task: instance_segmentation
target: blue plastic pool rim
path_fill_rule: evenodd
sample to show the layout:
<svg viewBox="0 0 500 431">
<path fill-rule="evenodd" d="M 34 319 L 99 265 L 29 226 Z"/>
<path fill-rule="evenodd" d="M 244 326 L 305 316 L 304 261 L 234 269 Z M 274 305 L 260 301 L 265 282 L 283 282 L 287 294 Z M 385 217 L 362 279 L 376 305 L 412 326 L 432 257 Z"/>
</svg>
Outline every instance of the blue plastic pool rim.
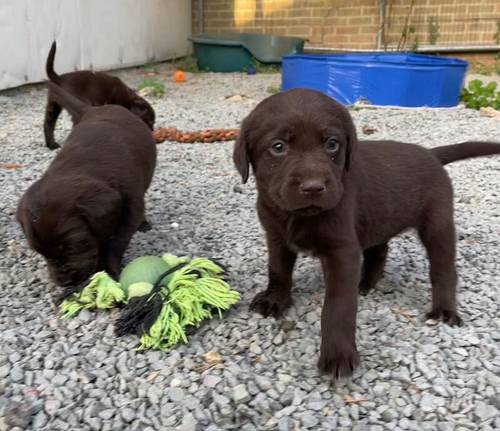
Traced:
<svg viewBox="0 0 500 431">
<path fill-rule="evenodd" d="M 368 61 L 375 61 L 380 64 L 395 66 L 408 66 L 408 65 L 432 68 L 441 67 L 458 67 L 460 68 L 467 67 L 468 62 L 460 59 L 447 57 L 420 54 L 404 52 L 364 52 L 362 53 L 342 53 L 320 54 L 295 54 L 284 56 L 282 60 L 308 59 L 306 60 L 321 61 L 342 59 L 342 64 L 352 64 L 365 63 Z M 376 67 L 378 64 L 364 64 L 365 67 Z M 427 62 L 421 60 L 428 60 Z"/>
</svg>

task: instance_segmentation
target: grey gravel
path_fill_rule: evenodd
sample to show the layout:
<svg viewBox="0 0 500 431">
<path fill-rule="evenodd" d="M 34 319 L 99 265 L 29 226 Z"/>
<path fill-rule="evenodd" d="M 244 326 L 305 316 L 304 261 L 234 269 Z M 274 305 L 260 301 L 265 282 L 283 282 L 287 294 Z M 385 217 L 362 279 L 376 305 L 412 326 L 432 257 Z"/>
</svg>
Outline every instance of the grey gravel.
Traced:
<svg viewBox="0 0 500 431">
<path fill-rule="evenodd" d="M 319 422 L 319 418 L 309 413 L 305 413 L 300 416 L 301 425 L 305 428 L 308 429 L 315 427 Z"/>
<path fill-rule="evenodd" d="M 212 375 L 206 375 L 204 379 L 203 380 L 203 384 L 208 387 L 213 388 L 219 383 L 222 381 L 222 378 L 218 376 Z"/>
<path fill-rule="evenodd" d="M 48 420 L 48 418 L 46 414 L 42 412 L 40 412 L 34 416 L 32 423 L 32 425 L 34 429 L 38 429 L 42 428 L 47 424 Z"/>
<path fill-rule="evenodd" d="M 497 417 L 500 415 L 500 411 L 494 406 L 488 404 L 484 402 L 481 401 L 476 404 L 474 411 L 474 413 L 477 419 L 482 422 Z"/>
<path fill-rule="evenodd" d="M 193 415 L 191 414 L 187 414 L 183 418 L 181 426 L 177 429 L 180 431 L 196 431 L 197 427 L 197 422 Z"/>
<path fill-rule="evenodd" d="M 281 417 L 278 423 L 278 430 L 281 431 L 289 431 L 293 429 L 294 429 L 295 424 L 293 420 L 289 417 Z"/>
<path fill-rule="evenodd" d="M 252 179 L 242 186 L 231 161 L 232 144 L 160 144 L 156 177 L 147 196 L 147 213 L 154 229 L 134 236 L 124 260 L 142 255 L 166 252 L 217 257 L 230 268 L 230 282 L 242 295 L 242 301 L 220 319 L 214 318 L 189 337 L 189 343 L 165 352 L 137 352 L 135 337 L 115 338 L 113 331 L 114 312 L 85 312 L 71 321 L 59 321 L 52 298 L 57 289 L 48 279 L 44 261 L 28 247 L 14 216 L 18 199 L 27 187 L 42 174 L 55 153 L 44 148 L 42 127 L 45 91 L 40 85 L 0 93 L 0 163 L 23 163 L 22 169 L 0 169 L 0 296 L 0 429 L 91 430 L 332 430 L 500 430 L 500 320 L 500 156 L 453 163 L 446 168 L 454 184 L 457 231 L 457 264 L 459 275 L 459 305 L 466 325 L 458 329 L 422 321 L 429 304 L 428 264 L 421 246 L 414 233 L 404 233 L 392 241 L 384 277 L 375 291 L 359 299 L 357 339 L 362 362 L 353 379 L 332 383 L 328 376 L 320 376 L 316 368 L 320 341 L 320 319 L 323 291 L 319 262 L 305 257 L 298 260 L 295 274 L 294 303 L 282 321 L 259 317 L 247 311 L 251 298 L 266 285 L 266 258 L 265 241 L 255 213 L 255 185 Z M 170 81 L 171 68 L 163 65 L 161 78 L 167 89 L 162 99 L 152 99 L 160 126 L 174 126 L 185 131 L 217 127 L 236 127 L 253 106 L 269 94 L 267 88 L 279 86 L 279 75 L 188 74 L 188 83 L 179 86 Z M 360 109 L 352 112 L 361 139 L 365 124 L 377 130 L 369 139 L 398 139 L 430 147 L 472 139 L 500 139 L 500 120 L 481 117 L 477 112 L 459 107 L 447 110 Z M 129 85 L 136 86 L 145 76 L 140 68 L 118 73 Z M 210 350 L 221 354 L 222 363 L 207 370 L 202 355 Z M 70 128 L 69 117 L 64 113 L 56 134 L 60 141 Z M 238 100 L 225 99 L 236 94 L 248 96 Z M 361 401 L 349 404 L 346 397 Z"/>
<path fill-rule="evenodd" d="M 239 384 L 233 388 L 233 399 L 236 404 L 243 403 L 245 403 L 251 399 L 251 398 L 244 384 Z"/>
<path fill-rule="evenodd" d="M 398 414 L 396 410 L 395 409 L 387 408 L 389 409 L 385 409 L 381 414 L 381 417 L 384 422 L 393 422 L 398 418 Z"/>
<path fill-rule="evenodd" d="M 120 413 L 123 419 L 126 423 L 130 423 L 133 422 L 136 417 L 136 414 L 134 409 L 130 408 L 125 408 L 121 410 Z"/>
<path fill-rule="evenodd" d="M 174 387 L 174 388 L 169 389 L 168 394 L 171 400 L 175 402 L 180 402 L 184 399 L 185 395 L 184 391 L 180 388 L 178 388 Z"/>
<path fill-rule="evenodd" d="M 10 375 L 9 373 L 10 379 L 14 382 L 19 382 L 23 380 L 24 378 L 24 374 L 23 369 L 17 366 L 14 366 L 10 371 Z"/>
</svg>

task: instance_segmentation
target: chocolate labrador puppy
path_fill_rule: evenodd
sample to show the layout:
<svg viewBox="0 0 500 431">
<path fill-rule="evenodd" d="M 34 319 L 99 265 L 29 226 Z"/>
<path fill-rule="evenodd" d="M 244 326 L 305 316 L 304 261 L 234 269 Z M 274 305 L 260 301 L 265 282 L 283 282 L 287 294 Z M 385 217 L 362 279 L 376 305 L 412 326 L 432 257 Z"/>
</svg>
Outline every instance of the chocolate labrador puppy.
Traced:
<svg viewBox="0 0 500 431">
<path fill-rule="evenodd" d="M 352 119 L 344 107 L 327 96 L 313 90 L 298 89 L 271 96 L 260 103 L 243 122 L 239 138 L 234 149 L 234 162 L 245 183 L 252 165 L 258 189 L 257 209 L 260 220 L 266 232 L 269 257 L 269 282 L 267 290 L 257 294 L 250 307 L 265 316 L 279 317 L 291 304 L 292 271 L 299 250 L 319 257 L 323 268 L 326 290 L 321 319 L 321 351 L 318 365 L 321 371 L 332 373 L 336 377 L 351 375 L 359 361 L 355 337 L 358 291 L 365 293 L 375 286 L 382 275 L 390 238 L 409 228 L 416 228 L 429 256 L 432 288 L 432 308 L 426 317 L 442 320 L 450 325 L 461 324 L 456 302 L 455 232 L 454 228 L 452 186 L 443 165 L 461 159 L 500 153 L 500 143 L 470 142 L 428 150 L 419 146 L 391 141 L 358 141 Z"/>
<path fill-rule="evenodd" d="M 139 117 L 153 130 L 155 119 L 155 112 L 149 103 L 124 84 L 120 79 L 101 72 L 79 71 L 58 75 L 54 70 L 54 61 L 56 50 L 56 42 L 54 41 L 49 52 L 46 62 L 46 73 L 50 80 L 89 105 L 96 106 L 111 104 L 123 106 Z M 59 104 L 49 88 L 44 123 L 44 131 L 46 146 L 52 150 L 60 146 L 54 141 L 54 128 L 63 107 Z"/>
<path fill-rule="evenodd" d="M 75 125 L 62 148 L 41 178 L 30 187 L 22 197 L 18 206 L 17 217 L 31 247 L 45 257 L 51 278 L 69 293 L 81 283 L 98 270 L 106 270 L 113 278 L 118 276 L 123 255 L 133 235 L 144 221 L 144 196 L 151 182 L 156 162 L 156 146 L 150 131 L 143 121 L 126 109 L 117 105 L 91 107 L 56 85 L 48 82 L 53 99 L 73 116 Z"/>
</svg>

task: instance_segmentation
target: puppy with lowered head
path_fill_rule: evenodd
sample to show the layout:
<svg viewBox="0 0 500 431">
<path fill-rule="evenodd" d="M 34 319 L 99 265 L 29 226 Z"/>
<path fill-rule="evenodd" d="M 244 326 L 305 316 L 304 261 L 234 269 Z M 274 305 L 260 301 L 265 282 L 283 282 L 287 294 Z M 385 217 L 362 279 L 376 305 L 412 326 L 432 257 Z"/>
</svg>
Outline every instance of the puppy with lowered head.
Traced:
<svg viewBox="0 0 500 431">
<path fill-rule="evenodd" d="M 144 196 L 151 182 L 156 162 L 156 146 L 150 131 L 144 122 L 125 108 L 115 105 L 89 106 L 49 81 L 52 97 L 72 115 L 75 125 L 63 146 L 42 177 L 25 192 L 18 205 L 17 217 L 31 247 L 46 258 L 50 275 L 54 282 L 63 287 L 68 294 L 77 286 L 98 270 L 106 270 L 113 278 L 119 275 L 122 257 L 133 235 L 144 221 Z"/>
<path fill-rule="evenodd" d="M 280 317 L 291 304 L 292 273 L 298 252 L 306 252 L 319 258 L 322 265 L 326 287 L 321 319 L 321 341 L 319 369 L 336 377 L 351 375 L 359 360 L 355 337 L 358 292 L 367 293 L 382 276 L 390 238 L 409 228 L 415 228 L 428 253 L 432 288 L 432 308 L 426 317 L 442 320 L 450 325 L 460 325 L 456 297 L 455 238 L 452 185 L 443 165 L 461 159 L 500 153 L 500 143 L 468 142 L 428 150 L 416 145 L 390 141 L 358 141 L 352 119 L 344 107 L 327 96 L 313 90 L 297 89 L 271 96 L 259 104 L 243 122 L 233 155 L 237 169 L 246 183 L 252 165 L 258 189 L 257 212 L 267 237 L 269 278 L 267 290 L 257 294 L 250 307 L 265 316 Z"/>
<path fill-rule="evenodd" d="M 118 78 L 101 72 L 79 71 L 58 75 L 54 70 L 54 62 L 56 50 L 56 42 L 54 41 L 49 52 L 46 62 L 46 71 L 48 78 L 71 94 L 89 105 L 96 106 L 111 104 L 123 106 L 143 120 L 152 131 L 155 120 L 155 112 L 149 103 L 126 85 Z M 60 146 L 54 141 L 54 127 L 63 108 L 49 87 L 44 123 L 44 131 L 46 146 L 52 150 Z"/>
</svg>

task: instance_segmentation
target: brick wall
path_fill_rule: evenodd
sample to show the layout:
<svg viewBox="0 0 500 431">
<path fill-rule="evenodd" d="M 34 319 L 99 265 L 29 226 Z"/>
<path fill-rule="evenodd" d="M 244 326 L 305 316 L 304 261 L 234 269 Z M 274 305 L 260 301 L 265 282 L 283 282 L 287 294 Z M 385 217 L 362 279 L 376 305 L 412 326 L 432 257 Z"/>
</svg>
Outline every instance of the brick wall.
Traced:
<svg viewBox="0 0 500 431">
<path fill-rule="evenodd" d="M 378 0 L 204 0 L 204 32 L 238 31 L 300 36 L 308 39 L 311 46 L 324 46 L 342 48 L 371 49 L 376 47 L 377 33 L 380 28 L 380 9 Z M 500 44 L 500 0 L 412 0 L 386 0 L 384 34 L 385 44 L 389 46 L 403 45 L 408 48 L 426 45 L 485 45 Z M 193 0 L 193 32 L 198 30 L 198 0 Z"/>
</svg>

